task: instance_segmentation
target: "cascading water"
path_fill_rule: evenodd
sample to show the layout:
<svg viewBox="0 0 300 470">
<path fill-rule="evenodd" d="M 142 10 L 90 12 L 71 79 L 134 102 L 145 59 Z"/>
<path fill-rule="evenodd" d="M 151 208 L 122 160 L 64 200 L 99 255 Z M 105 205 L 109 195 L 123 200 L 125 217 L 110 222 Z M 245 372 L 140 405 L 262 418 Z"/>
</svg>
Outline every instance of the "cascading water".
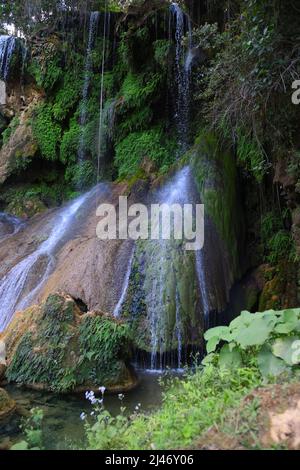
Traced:
<svg viewBox="0 0 300 470">
<path fill-rule="evenodd" d="M 128 289 L 129 283 L 132 267 L 133 261 L 134 259 L 135 249 L 133 249 L 130 258 L 127 271 L 126 274 L 123 284 L 122 291 L 120 298 L 114 310 L 113 314 L 115 317 L 119 317 L 122 310 L 122 307 L 126 298 L 126 296 Z"/>
<path fill-rule="evenodd" d="M 176 20 L 176 80 L 178 88 L 178 93 L 176 106 L 177 108 L 176 117 L 181 150 L 187 150 L 189 130 L 190 87 L 190 76 L 193 57 L 192 51 L 193 45 L 191 18 L 185 14 L 177 3 L 172 3 L 171 9 Z M 202 249 L 196 253 L 196 265 L 200 291 L 201 292 L 203 312 L 206 326 L 208 323 L 208 318 L 210 310 L 205 271 L 204 254 Z M 189 48 L 186 55 L 182 43 L 187 27 L 188 33 Z"/>
<path fill-rule="evenodd" d="M 92 56 L 93 48 L 95 40 L 100 13 L 98 12 L 91 12 L 90 16 L 89 29 L 88 43 L 86 53 L 85 71 L 83 87 L 82 94 L 81 109 L 80 116 L 80 122 L 81 132 L 78 153 L 78 161 L 79 165 L 83 165 L 85 154 L 85 137 L 84 128 L 86 124 L 87 120 L 88 95 L 89 93 L 90 80 L 92 65 Z"/>
<path fill-rule="evenodd" d="M 104 139 L 104 126 L 105 122 L 104 99 L 104 79 L 105 65 L 108 51 L 107 48 L 107 44 L 109 39 L 110 29 L 110 21 L 111 17 L 110 12 L 107 12 L 107 0 L 105 3 L 105 9 L 103 31 L 102 56 L 101 73 L 100 103 L 99 115 L 98 138 L 97 161 L 98 159 L 97 176 L 98 183 L 100 179 L 101 159 L 103 154 L 102 150 L 102 146 Z"/>
<path fill-rule="evenodd" d="M 174 240 L 163 240 L 160 233 L 160 238 L 157 242 L 153 241 L 151 243 L 155 244 L 155 255 L 160 262 L 159 275 L 155 274 L 149 281 L 147 288 L 148 294 L 146 297 L 146 302 L 151 329 L 151 369 L 157 369 L 159 364 L 160 369 L 163 369 L 165 364 L 163 363 L 164 349 L 167 341 L 164 323 L 164 317 L 166 309 L 166 303 L 174 303 L 175 307 L 175 321 L 172 334 L 177 345 L 177 358 L 174 362 L 179 370 L 182 366 L 182 360 L 183 338 L 181 311 L 181 305 L 178 285 L 180 280 L 175 273 L 175 290 L 171 298 L 166 298 L 172 294 L 166 294 L 164 291 L 167 280 L 170 275 L 174 275 L 175 271 L 172 258 L 176 249 Z M 174 179 L 161 189 L 157 195 L 157 199 L 159 203 L 168 205 L 179 204 L 182 206 L 190 202 L 190 167 L 185 167 L 178 172 Z M 158 350 L 159 352 L 159 363 L 158 360 Z"/>
<path fill-rule="evenodd" d="M 75 215 L 87 200 L 95 194 L 98 188 L 94 188 L 89 192 L 81 196 L 71 203 L 59 211 L 52 221 L 53 228 L 50 233 L 49 237 L 31 254 L 25 258 L 10 270 L 6 276 L 0 282 L 0 332 L 3 331 L 10 322 L 16 310 L 26 308 L 34 298 L 53 268 L 55 251 L 71 226 Z M 30 276 L 34 274 L 38 264 L 42 264 L 42 273 L 28 293 L 26 292 L 27 284 L 30 280 Z"/>
<path fill-rule="evenodd" d="M 175 118 L 177 126 L 180 147 L 181 152 L 186 151 L 188 146 L 189 124 L 190 100 L 190 68 L 185 67 L 186 57 L 186 52 L 183 44 L 183 40 L 187 31 L 188 31 L 189 43 L 189 50 L 191 49 L 192 43 L 192 30 L 190 18 L 186 15 L 177 3 L 172 3 L 171 7 L 171 11 L 175 19 L 176 26 L 175 37 L 176 44 L 175 63 L 175 78 L 177 86 L 177 93 Z"/>
<path fill-rule="evenodd" d="M 11 59 L 15 49 L 16 45 L 16 38 L 13 36 L 5 35 L 1 35 L 0 38 L 0 79 L 7 80 L 9 75 Z"/>
</svg>

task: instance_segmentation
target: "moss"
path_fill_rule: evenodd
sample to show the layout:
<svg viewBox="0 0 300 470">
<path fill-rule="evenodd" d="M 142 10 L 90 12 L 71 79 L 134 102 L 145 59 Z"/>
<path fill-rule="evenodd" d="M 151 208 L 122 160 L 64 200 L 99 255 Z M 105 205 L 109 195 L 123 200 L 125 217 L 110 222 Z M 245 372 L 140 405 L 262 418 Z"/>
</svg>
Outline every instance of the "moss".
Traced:
<svg viewBox="0 0 300 470">
<path fill-rule="evenodd" d="M 159 168 L 168 165 L 169 167 L 175 158 L 175 151 L 173 154 L 173 142 L 164 138 L 162 128 L 158 127 L 142 132 L 134 132 L 130 134 L 116 146 L 116 151 L 115 164 L 118 169 L 118 174 L 121 179 L 135 174 L 142 162 L 146 157 L 155 162 Z"/>
<path fill-rule="evenodd" d="M 9 415 L 16 409 L 16 404 L 9 396 L 5 390 L 0 388 L 0 420 L 7 417 Z"/>
<path fill-rule="evenodd" d="M 225 243 L 231 258 L 231 263 L 235 278 L 239 277 L 240 273 L 239 256 L 239 241 L 242 235 L 241 212 L 239 201 L 239 196 L 237 190 L 237 176 L 235 162 L 234 158 L 230 151 L 222 149 L 219 144 L 215 135 L 204 130 L 197 139 L 194 148 L 191 152 L 192 160 L 192 165 L 194 169 L 195 179 L 206 212 L 214 222 L 220 237 Z"/>
<path fill-rule="evenodd" d="M 54 294 L 49 296 L 45 303 L 35 311 L 33 323 L 29 331 L 25 331 L 23 335 L 19 340 L 7 370 L 7 377 L 9 381 L 31 386 L 41 387 L 59 392 L 66 392 L 82 387 L 94 387 L 102 385 L 108 386 L 122 383 L 126 378 L 127 369 L 124 362 L 130 358 L 130 335 L 127 325 L 103 314 L 88 314 L 82 315 L 72 298 L 61 294 Z M 17 329 L 17 323 L 13 329 Z"/>
<path fill-rule="evenodd" d="M 8 142 L 11 136 L 12 136 L 19 125 L 20 122 L 19 117 L 15 116 L 11 121 L 8 127 L 3 131 L 2 136 L 3 141 L 3 145 L 6 145 Z"/>
<path fill-rule="evenodd" d="M 33 119 L 33 132 L 34 136 L 38 143 L 40 151 L 42 157 L 49 160 L 56 160 L 58 156 L 58 147 L 61 137 L 61 128 L 59 124 L 54 120 L 53 115 L 52 107 L 47 104 L 41 104 L 35 111 Z"/>
<path fill-rule="evenodd" d="M 259 300 L 259 311 L 263 311 L 273 309 L 278 310 L 297 307 L 298 303 L 297 294 L 297 267 L 292 263 L 285 260 L 279 263 L 276 268 L 271 268 L 267 265 L 265 269 L 265 273 L 266 282 Z"/>
<path fill-rule="evenodd" d="M 4 206 L 6 211 L 11 214 L 21 217 L 30 217 L 38 213 L 45 211 L 47 207 L 53 207 L 61 204 L 63 200 L 68 199 L 69 189 L 63 182 L 56 172 L 48 172 L 48 175 L 42 180 L 33 184 L 25 184 L 11 188 L 1 194 L 1 202 Z"/>
<path fill-rule="evenodd" d="M 152 353 L 155 346 L 156 351 L 161 354 L 177 350 L 178 346 L 178 337 L 177 330 L 180 329 L 183 348 L 202 345 L 202 321 L 199 315 L 199 297 L 197 276 L 195 266 L 194 253 L 185 251 L 181 243 L 172 241 L 163 246 L 153 241 L 149 242 L 140 241 L 137 246 L 129 283 L 128 293 L 123 310 L 123 315 L 129 322 L 134 333 L 135 343 L 137 349 Z M 156 346 L 153 342 L 152 334 L 154 330 L 156 335 Z"/>
</svg>

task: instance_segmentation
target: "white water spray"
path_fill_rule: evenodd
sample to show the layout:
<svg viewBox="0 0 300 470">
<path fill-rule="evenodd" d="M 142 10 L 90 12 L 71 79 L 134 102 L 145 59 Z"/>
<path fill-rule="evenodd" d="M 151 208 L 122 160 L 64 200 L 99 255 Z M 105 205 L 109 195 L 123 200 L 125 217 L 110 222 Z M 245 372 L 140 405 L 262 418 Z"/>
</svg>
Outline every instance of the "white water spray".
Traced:
<svg viewBox="0 0 300 470">
<path fill-rule="evenodd" d="M 30 305 L 35 296 L 44 283 L 53 268 L 55 251 L 63 237 L 71 226 L 75 215 L 89 197 L 95 194 L 96 188 L 81 196 L 61 210 L 55 217 L 53 221 L 53 227 L 48 238 L 31 254 L 26 257 L 9 271 L 7 275 L 0 281 L 0 332 L 3 331 L 10 322 L 15 312 L 23 309 Z M 26 293 L 30 276 L 35 274 L 35 268 L 38 263 L 44 263 L 45 265 L 42 273 L 38 279 L 33 289 L 28 293 Z"/>
<path fill-rule="evenodd" d="M 5 82 L 8 78 L 10 67 L 11 59 L 16 46 L 16 38 L 13 36 L 5 35 L 1 35 L 0 38 L 0 79 L 3 79 Z"/>
</svg>

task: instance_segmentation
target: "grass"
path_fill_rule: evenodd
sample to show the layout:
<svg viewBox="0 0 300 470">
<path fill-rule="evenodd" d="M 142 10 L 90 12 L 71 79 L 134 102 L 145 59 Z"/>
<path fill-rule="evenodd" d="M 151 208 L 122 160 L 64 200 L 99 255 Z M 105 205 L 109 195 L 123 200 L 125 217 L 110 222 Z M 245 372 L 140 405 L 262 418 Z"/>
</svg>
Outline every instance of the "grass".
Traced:
<svg viewBox="0 0 300 470">
<path fill-rule="evenodd" d="M 221 370 L 213 366 L 209 366 L 204 369 L 197 368 L 194 373 L 188 372 L 185 378 L 173 378 L 169 380 L 166 391 L 164 394 L 162 407 L 156 412 L 149 415 L 141 414 L 135 414 L 129 419 L 120 419 L 120 414 L 117 418 L 108 417 L 106 410 L 99 410 L 95 423 L 87 426 L 88 449 L 124 450 L 157 449 L 172 449 L 185 448 L 191 445 L 195 438 L 210 428 L 213 424 L 220 423 L 228 410 L 237 406 L 245 395 L 260 384 L 259 373 L 255 368 L 239 369 L 233 371 Z M 110 440 L 102 439 L 104 435 L 110 435 Z"/>
</svg>

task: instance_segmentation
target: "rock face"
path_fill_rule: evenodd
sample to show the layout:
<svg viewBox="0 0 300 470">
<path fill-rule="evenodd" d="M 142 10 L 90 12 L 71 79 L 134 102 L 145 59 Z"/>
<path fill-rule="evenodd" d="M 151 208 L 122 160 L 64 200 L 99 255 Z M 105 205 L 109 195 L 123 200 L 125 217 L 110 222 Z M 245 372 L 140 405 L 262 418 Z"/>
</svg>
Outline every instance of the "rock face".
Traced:
<svg viewBox="0 0 300 470">
<path fill-rule="evenodd" d="M 15 412 L 16 408 L 16 403 L 9 396 L 5 390 L 0 388 L 0 421 L 7 418 L 8 417 L 13 413 Z"/>
<path fill-rule="evenodd" d="M 37 150 L 37 146 L 33 137 L 30 121 L 33 111 L 39 99 L 35 98 L 27 108 L 21 112 L 19 116 L 14 118 L 15 120 L 15 124 L 11 126 L 11 135 L 1 148 L 0 155 L 0 184 L 4 183 L 10 175 L 18 166 L 20 160 L 28 159 L 34 157 Z"/>
<path fill-rule="evenodd" d="M 14 320 L 4 333 L 2 339 L 5 342 L 8 366 L 6 376 L 9 381 L 18 383 L 35 389 L 62 392 L 77 392 L 92 389 L 97 390 L 100 386 L 104 386 L 110 391 L 123 391 L 132 388 L 136 383 L 136 377 L 128 364 L 131 356 L 131 344 L 128 327 L 123 323 L 106 314 L 95 312 L 83 313 L 71 297 L 63 293 L 50 295 L 44 303 L 39 306 L 34 306 L 21 313 L 16 314 Z"/>
<path fill-rule="evenodd" d="M 229 300 L 229 292 L 234 283 L 241 278 L 243 273 L 248 269 L 244 246 L 243 219 L 239 195 L 237 173 L 234 158 L 230 151 L 220 148 L 215 136 L 209 133 L 199 136 L 192 151 L 192 163 L 196 184 L 205 208 L 207 219 L 206 235 L 205 245 L 212 256 L 210 263 L 213 271 L 211 275 L 212 283 L 209 290 L 214 298 L 212 303 L 216 305 L 216 310 L 221 311 Z"/>
</svg>

